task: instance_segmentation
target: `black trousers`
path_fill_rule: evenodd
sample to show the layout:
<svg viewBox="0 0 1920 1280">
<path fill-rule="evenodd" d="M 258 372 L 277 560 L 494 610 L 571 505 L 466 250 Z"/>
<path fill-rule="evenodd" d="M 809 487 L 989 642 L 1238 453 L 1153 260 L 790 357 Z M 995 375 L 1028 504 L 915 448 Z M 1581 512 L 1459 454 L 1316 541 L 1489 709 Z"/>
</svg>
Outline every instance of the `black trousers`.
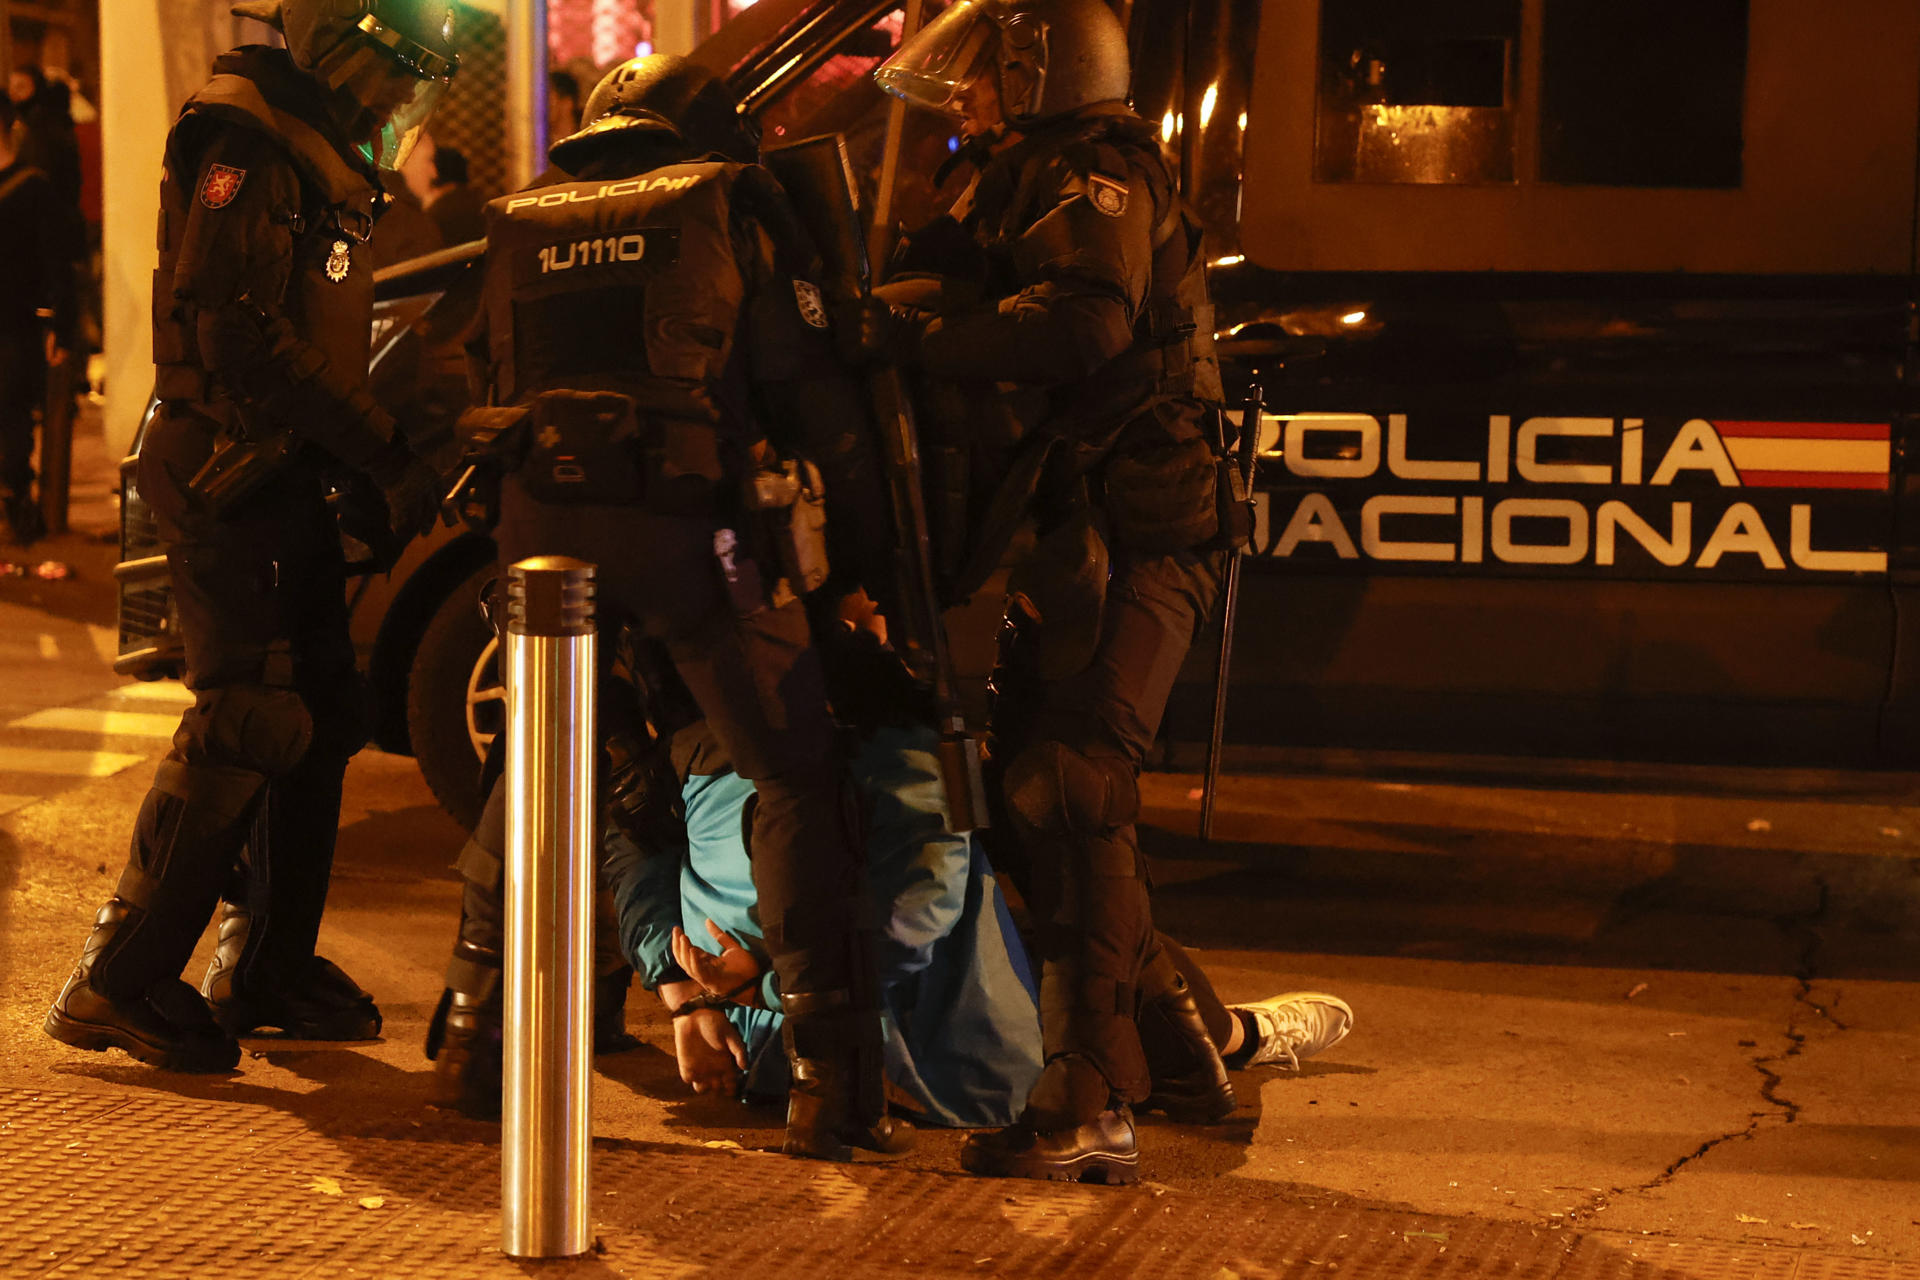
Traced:
<svg viewBox="0 0 1920 1280">
<path fill-rule="evenodd" d="M 364 742 L 368 714 L 348 630 L 340 538 L 315 461 L 297 457 L 235 511 L 215 520 L 190 497 L 185 485 L 213 447 L 216 426 L 190 409 L 167 407 L 155 418 L 142 445 L 137 483 L 167 542 L 171 583 L 185 647 L 186 683 L 195 695 L 140 812 L 118 893 L 139 911 L 95 968 L 95 985 L 108 995 L 126 995 L 179 974 L 221 894 L 250 908 L 253 919 L 235 990 L 266 990 L 299 980 L 313 953 L 330 878 L 345 762 Z"/>
<path fill-rule="evenodd" d="M 568 555 L 597 565 L 597 607 L 602 625 L 628 619 L 661 640 L 723 749 L 757 791 L 750 845 L 753 873 L 768 952 L 784 993 L 854 989 L 861 981 L 853 936 L 859 880 L 855 853 L 844 824 L 832 727 L 821 671 L 803 608 L 797 601 L 740 617 L 729 599 L 713 549 L 717 523 L 711 518 L 655 513 L 640 505 L 556 505 L 539 502 L 511 475 L 504 481 L 497 541 L 505 564 L 535 554 Z M 498 876 L 490 889 L 475 872 L 505 851 L 504 808 L 496 786 L 462 867 L 470 883 L 463 940 L 484 952 L 499 950 L 483 917 L 498 919 Z M 454 985 L 469 989 L 456 962 Z"/>
<path fill-rule="evenodd" d="M 44 393 L 46 368 L 42 340 L 36 328 L 21 329 L 12 324 L 0 325 L 0 500 L 30 500 L 33 482 L 34 414 Z"/>
<path fill-rule="evenodd" d="M 1133 820 L 1137 807 L 1137 773 L 1157 734 L 1174 681 L 1222 586 L 1224 560 L 1220 553 L 1141 556 L 1118 552 L 1114 557 L 1094 656 L 1084 669 L 1063 679 L 1043 683 L 1021 669 L 1020 644 L 997 674 L 992 728 L 996 760 L 1009 777 L 1007 827 L 1019 841 L 1008 860 L 1031 910 L 1041 958 L 1042 1030 L 1047 1059 L 1073 1056 L 1097 1069 L 1114 1095 L 1133 1103 L 1147 1096 L 1151 1073 L 1134 1018 L 1142 969 L 1164 943 L 1152 925 L 1148 879 Z M 1033 822 L 1034 800 L 1013 793 L 1046 783 L 1022 759 L 1062 761 L 1053 821 Z M 1203 1001 L 1210 1032 L 1223 1044 L 1229 1025 L 1216 998 Z M 1035 1095 L 1058 1084 L 1044 1075 Z M 1212 995 L 1203 977 L 1192 984 Z"/>
</svg>

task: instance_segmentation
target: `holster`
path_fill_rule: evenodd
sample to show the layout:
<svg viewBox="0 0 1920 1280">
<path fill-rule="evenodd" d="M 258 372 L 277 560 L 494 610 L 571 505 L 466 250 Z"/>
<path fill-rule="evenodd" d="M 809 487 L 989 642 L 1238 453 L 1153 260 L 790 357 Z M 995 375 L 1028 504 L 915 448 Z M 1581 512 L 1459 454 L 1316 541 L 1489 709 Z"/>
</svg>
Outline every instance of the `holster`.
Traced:
<svg viewBox="0 0 1920 1280">
<path fill-rule="evenodd" d="M 293 431 L 282 431 L 259 439 L 225 434 L 207 459 L 186 484 L 189 492 L 214 518 L 223 517 L 260 489 L 290 462 L 299 442 Z"/>
<path fill-rule="evenodd" d="M 755 469 L 749 476 L 744 504 L 760 518 L 763 539 L 790 591 L 800 596 L 812 592 L 826 581 L 829 571 L 823 479 L 815 464 L 801 459 L 789 459 Z M 776 585 L 775 596 L 782 595 Z"/>
</svg>

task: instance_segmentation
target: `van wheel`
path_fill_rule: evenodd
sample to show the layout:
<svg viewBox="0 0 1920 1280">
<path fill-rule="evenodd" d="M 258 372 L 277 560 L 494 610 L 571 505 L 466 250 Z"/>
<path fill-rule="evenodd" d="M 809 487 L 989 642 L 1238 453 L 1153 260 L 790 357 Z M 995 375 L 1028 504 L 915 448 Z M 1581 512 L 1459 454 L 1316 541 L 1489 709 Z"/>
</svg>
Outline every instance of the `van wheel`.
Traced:
<svg viewBox="0 0 1920 1280">
<path fill-rule="evenodd" d="M 416 761 L 438 803 L 469 831 L 477 824 L 485 798 L 480 791 L 480 764 L 488 745 L 505 727 L 505 699 L 497 639 L 480 610 L 481 594 L 499 571 L 490 563 L 473 572 L 439 604 L 424 632 L 411 669 L 408 691 L 408 728 Z"/>
</svg>

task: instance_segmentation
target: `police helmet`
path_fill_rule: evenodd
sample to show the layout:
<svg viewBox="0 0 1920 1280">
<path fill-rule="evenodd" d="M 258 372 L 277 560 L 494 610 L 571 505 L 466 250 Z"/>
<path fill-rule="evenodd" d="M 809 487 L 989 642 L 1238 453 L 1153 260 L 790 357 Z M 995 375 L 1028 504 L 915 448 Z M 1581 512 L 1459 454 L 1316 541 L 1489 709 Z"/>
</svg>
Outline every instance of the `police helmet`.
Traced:
<svg viewBox="0 0 1920 1280">
<path fill-rule="evenodd" d="M 963 92 L 983 77 L 994 76 L 1004 119 L 1019 128 L 1093 104 L 1127 99 L 1131 72 L 1125 28 L 1104 0 L 959 0 L 906 42 L 873 73 L 881 88 L 913 105 L 955 116 L 963 114 Z"/>
<path fill-rule="evenodd" d="M 613 141 L 649 136 L 677 144 L 695 155 L 717 153 L 731 160 L 750 164 L 758 160 L 759 130 L 752 118 L 740 111 L 737 98 L 717 74 L 691 60 L 674 55 L 656 54 L 631 59 L 610 71 L 591 92 L 582 111 L 580 130 L 552 144 L 548 157 L 559 169 L 578 174 Z"/>
<path fill-rule="evenodd" d="M 368 158 L 386 169 L 397 169 L 411 150 L 458 67 L 455 12 L 450 0 L 241 0 L 231 12 L 271 24 L 285 35 L 288 52 L 296 66 L 328 89 L 341 107 L 342 122 L 355 134 Z"/>
</svg>

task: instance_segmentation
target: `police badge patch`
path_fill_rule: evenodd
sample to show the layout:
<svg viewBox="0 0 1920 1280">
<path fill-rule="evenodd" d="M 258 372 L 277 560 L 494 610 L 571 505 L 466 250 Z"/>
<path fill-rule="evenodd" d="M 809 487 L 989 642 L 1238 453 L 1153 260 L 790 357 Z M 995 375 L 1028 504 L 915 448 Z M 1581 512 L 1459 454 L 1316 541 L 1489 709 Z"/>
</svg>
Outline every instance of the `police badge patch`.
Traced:
<svg viewBox="0 0 1920 1280">
<path fill-rule="evenodd" d="M 1088 174 L 1088 195 L 1095 208 L 1105 216 L 1118 217 L 1125 212 L 1128 196 L 1128 189 L 1126 184 L 1099 174 Z"/>
<path fill-rule="evenodd" d="M 207 208 L 217 210 L 229 205 L 240 190 L 246 170 L 216 163 L 210 165 L 203 179 L 199 194 L 200 201 Z"/>
<path fill-rule="evenodd" d="M 351 245 L 346 239 L 336 239 L 324 264 L 324 272 L 329 282 L 340 283 L 346 280 L 351 268 Z"/>
<path fill-rule="evenodd" d="M 822 295 L 817 286 L 805 280 L 795 279 L 793 285 L 799 312 L 805 322 L 816 329 L 825 329 L 830 326 Z"/>
</svg>

